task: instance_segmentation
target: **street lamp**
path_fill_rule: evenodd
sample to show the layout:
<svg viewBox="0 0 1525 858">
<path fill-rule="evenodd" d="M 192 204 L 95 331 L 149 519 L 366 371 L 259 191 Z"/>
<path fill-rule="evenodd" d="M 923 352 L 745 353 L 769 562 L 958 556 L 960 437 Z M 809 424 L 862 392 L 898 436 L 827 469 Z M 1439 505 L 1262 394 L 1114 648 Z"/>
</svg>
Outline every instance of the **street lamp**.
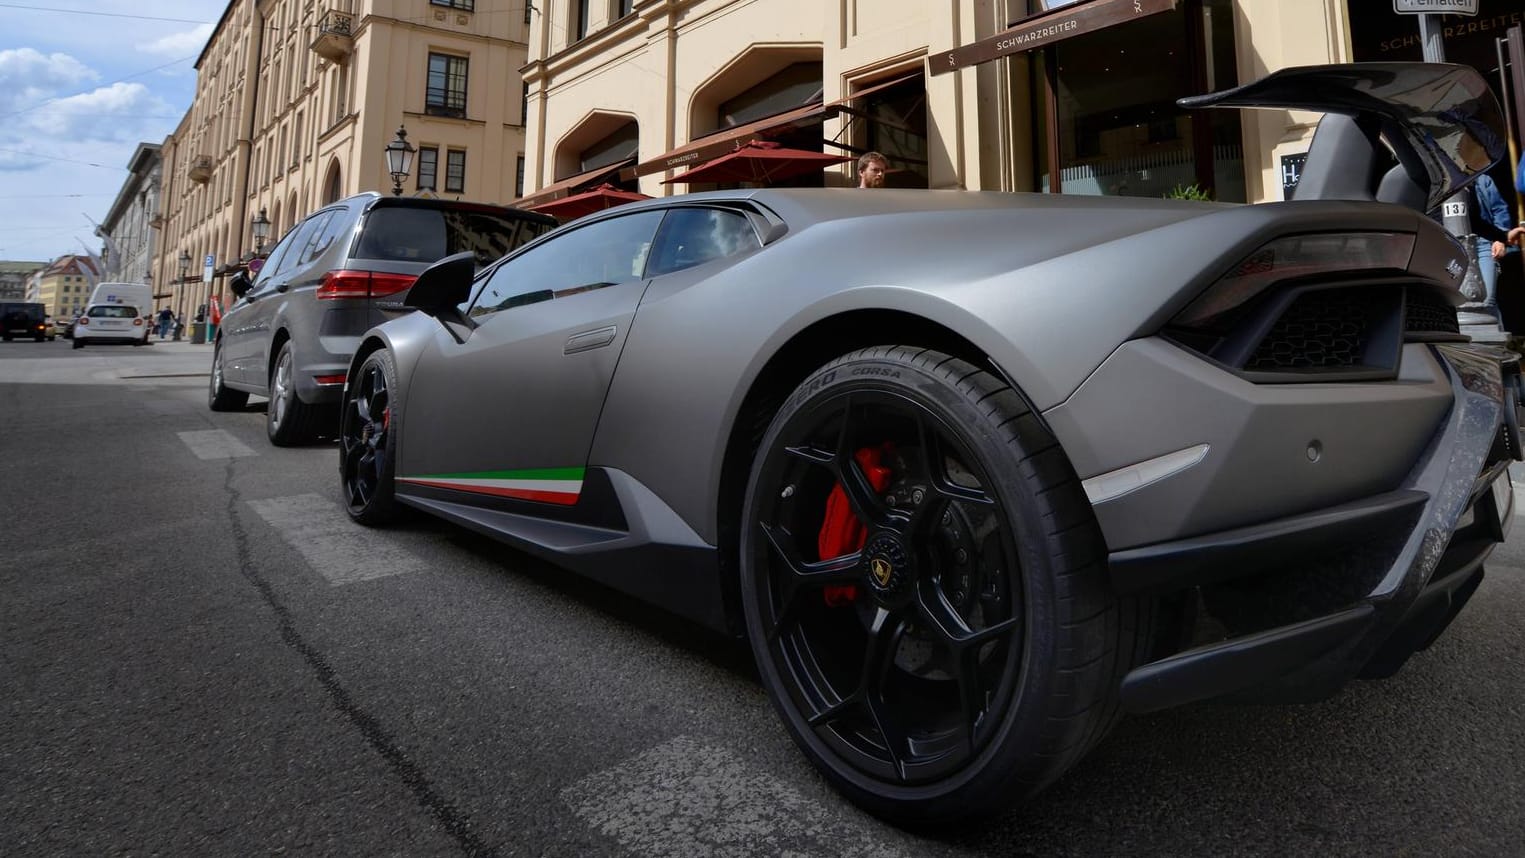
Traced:
<svg viewBox="0 0 1525 858">
<path fill-rule="evenodd" d="M 402 195 L 402 184 L 408 177 L 411 171 L 412 160 L 415 148 L 407 142 L 405 127 L 400 125 L 395 138 L 386 145 L 385 152 L 388 170 L 394 184 L 393 193 L 397 195 Z"/>
<path fill-rule="evenodd" d="M 256 255 L 261 252 L 266 239 L 268 238 L 271 224 L 266 215 L 266 209 L 262 207 L 258 213 L 251 221 L 251 228 L 256 246 Z"/>
<path fill-rule="evenodd" d="M 191 257 L 186 249 L 182 249 L 177 259 L 180 273 L 179 286 L 179 312 L 177 316 L 177 322 L 175 326 L 174 335 L 175 340 L 180 340 L 182 332 L 180 323 L 185 317 L 186 304 L 185 297 L 187 286 L 188 271 L 192 261 Z"/>
</svg>

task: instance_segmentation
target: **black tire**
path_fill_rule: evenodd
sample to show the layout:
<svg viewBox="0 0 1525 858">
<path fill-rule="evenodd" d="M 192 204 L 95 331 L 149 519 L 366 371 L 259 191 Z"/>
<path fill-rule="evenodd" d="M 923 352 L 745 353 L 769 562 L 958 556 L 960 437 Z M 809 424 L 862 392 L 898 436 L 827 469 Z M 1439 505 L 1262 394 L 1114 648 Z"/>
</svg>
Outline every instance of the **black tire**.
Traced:
<svg viewBox="0 0 1525 858">
<path fill-rule="evenodd" d="M 366 526 L 377 526 L 397 521 L 405 510 L 395 499 L 395 442 L 401 419 L 401 403 L 393 394 L 398 390 L 394 360 L 389 351 L 382 349 L 367 356 L 354 377 L 346 385 L 340 413 L 340 464 L 341 490 L 346 510 L 353 520 Z"/>
<path fill-rule="evenodd" d="M 268 392 L 269 398 L 266 421 L 268 438 L 275 446 L 293 446 L 312 442 L 317 436 L 325 415 L 331 415 L 331 409 L 324 409 L 302 402 L 296 391 L 294 350 L 290 340 L 283 343 L 270 372 Z"/>
<path fill-rule="evenodd" d="M 223 360 L 220 339 L 214 345 L 212 364 L 209 374 L 208 403 L 210 410 L 222 412 L 240 410 L 247 405 L 248 393 L 228 388 L 225 383 Z M 79 347 L 79 341 L 75 340 L 76 347 Z"/>
<path fill-rule="evenodd" d="M 81 339 L 77 338 L 72 338 L 73 346 L 71 346 L 75 349 L 80 349 L 84 347 L 84 343 Z"/>
<path fill-rule="evenodd" d="M 821 368 L 794 391 L 767 429 L 752 469 L 745 501 L 741 545 L 741 592 L 748 635 L 765 688 L 797 743 L 822 773 L 863 809 L 902 825 L 939 825 L 986 816 L 1041 790 L 1074 764 L 1110 730 L 1118 716 L 1117 691 L 1140 636 L 1129 605 L 1118 605 L 1107 584 L 1105 544 L 1077 477 L 1061 448 L 1017 392 L 990 373 L 945 354 L 903 347 L 880 347 L 851 353 Z M 865 526 L 860 547 L 825 558 L 827 509 L 845 500 L 844 514 Z M 881 492 L 872 483 L 886 477 L 856 460 L 878 454 L 889 471 Z"/>
</svg>

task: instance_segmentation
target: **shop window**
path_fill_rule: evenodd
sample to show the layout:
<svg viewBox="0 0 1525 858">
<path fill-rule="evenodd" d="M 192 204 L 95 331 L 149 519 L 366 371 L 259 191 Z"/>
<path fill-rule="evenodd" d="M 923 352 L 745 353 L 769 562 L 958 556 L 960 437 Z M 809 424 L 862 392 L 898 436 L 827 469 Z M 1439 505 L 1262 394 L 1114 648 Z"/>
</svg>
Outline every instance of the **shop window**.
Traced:
<svg viewBox="0 0 1525 858">
<path fill-rule="evenodd" d="M 631 121 L 583 149 L 579 157 L 579 172 L 584 172 L 635 158 L 638 150 L 639 124 Z"/>
<path fill-rule="evenodd" d="M 928 177 L 926 92 L 924 77 L 918 76 L 867 97 L 860 113 L 853 114 L 855 124 L 861 123 L 863 130 L 861 137 L 867 150 L 878 151 L 886 156 L 889 169 L 886 176 L 886 187 L 926 188 L 930 186 Z"/>
<path fill-rule="evenodd" d="M 524 197 L 525 156 L 517 155 L 516 162 L 515 197 Z"/>
<path fill-rule="evenodd" d="M 430 0 L 430 4 L 436 6 L 441 6 L 469 12 L 474 10 L 474 0 Z"/>
<path fill-rule="evenodd" d="M 1033 103 L 1043 105 L 1034 124 L 1033 152 L 1039 188 L 1075 194 L 1162 197 L 1180 187 L 1199 186 L 1221 201 L 1245 201 L 1244 168 L 1237 111 L 1187 111 L 1174 105 L 1180 95 L 1236 86 L 1231 0 L 1187 0 L 1176 9 L 1067 39 L 1032 56 Z M 1057 160 L 1057 178 L 1049 161 Z"/>
<path fill-rule="evenodd" d="M 822 88 L 822 62 L 798 62 L 787 66 L 760 83 L 720 104 L 717 128 L 725 128 L 743 124 L 821 100 Z"/>
</svg>

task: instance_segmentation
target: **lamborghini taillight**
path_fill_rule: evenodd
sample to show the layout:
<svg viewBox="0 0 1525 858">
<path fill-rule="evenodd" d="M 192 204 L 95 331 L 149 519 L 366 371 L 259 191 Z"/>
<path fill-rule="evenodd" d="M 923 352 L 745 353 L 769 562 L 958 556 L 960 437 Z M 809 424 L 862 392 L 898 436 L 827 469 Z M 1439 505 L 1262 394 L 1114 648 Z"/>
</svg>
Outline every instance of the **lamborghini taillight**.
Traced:
<svg viewBox="0 0 1525 858">
<path fill-rule="evenodd" d="M 316 291 L 316 297 L 321 300 L 362 299 L 379 297 L 396 294 L 410 288 L 416 280 L 416 275 L 375 272 L 360 270 L 342 269 L 326 273 Z"/>
<path fill-rule="evenodd" d="M 1192 328 L 1209 327 L 1232 311 L 1243 306 L 1276 283 L 1308 277 L 1362 271 L 1383 272 L 1402 271 L 1408 267 L 1416 237 L 1411 233 L 1355 232 L 1351 233 L 1317 233 L 1282 237 L 1265 244 L 1243 259 L 1192 302 L 1173 322 L 1177 325 Z"/>
</svg>

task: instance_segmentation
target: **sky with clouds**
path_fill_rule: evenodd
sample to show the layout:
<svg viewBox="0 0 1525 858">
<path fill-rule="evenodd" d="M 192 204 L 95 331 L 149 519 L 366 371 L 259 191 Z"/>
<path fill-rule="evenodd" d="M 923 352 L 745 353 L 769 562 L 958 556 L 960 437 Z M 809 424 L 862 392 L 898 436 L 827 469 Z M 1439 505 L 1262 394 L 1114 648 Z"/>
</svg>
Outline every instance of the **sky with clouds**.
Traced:
<svg viewBox="0 0 1525 858">
<path fill-rule="evenodd" d="M 64 254 L 100 249 L 90 221 L 101 222 L 128 176 L 127 165 L 139 143 L 161 143 L 183 117 L 194 95 L 196 60 L 229 0 L 156 0 L 152 4 L 122 0 L 0 0 L 0 260 L 47 261 Z"/>
</svg>

